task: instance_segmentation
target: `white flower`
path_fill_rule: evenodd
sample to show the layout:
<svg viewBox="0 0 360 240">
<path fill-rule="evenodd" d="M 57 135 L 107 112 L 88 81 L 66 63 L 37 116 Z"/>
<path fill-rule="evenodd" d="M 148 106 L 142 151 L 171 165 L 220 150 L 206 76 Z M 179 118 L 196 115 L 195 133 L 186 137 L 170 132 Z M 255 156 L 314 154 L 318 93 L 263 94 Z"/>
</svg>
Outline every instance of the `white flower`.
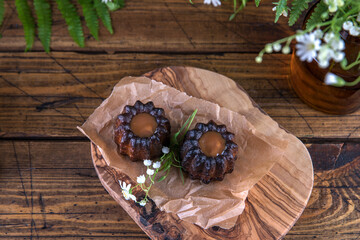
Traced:
<svg viewBox="0 0 360 240">
<path fill-rule="evenodd" d="M 360 34 L 360 27 L 354 26 L 352 28 L 351 26 L 349 33 L 351 34 L 349 35 L 355 36 L 359 36 Z"/>
<path fill-rule="evenodd" d="M 140 184 L 145 183 L 146 178 L 144 177 L 146 176 L 142 175 L 138 177 L 137 178 L 137 182 Z"/>
<path fill-rule="evenodd" d="M 320 39 L 324 36 L 322 35 L 324 35 L 322 30 L 320 29 L 318 29 L 313 32 L 313 33 L 315 37 L 315 38 Z"/>
<path fill-rule="evenodd" d="M 146 166 L 150 166 L 152 163 L 152 161 L 147 159 L 144 160 L 144 165 Z"/>
<path fill-rule="evenodd" d="M 345 23 L 344 21 L 342 28 L 343 26 L 343 29 L 348 31 L 348 29 L 349 31 L 352 26 L 353 28 L 353 23 L 350 21 L 346 21 Z"/>
<path fill-rule="evenodd" d="M 162 162 L 158 161 L 154 163 L 153 164 L 153 168 L 156 169 L 160 168 L 161 164 L 161 163 Z"/>
<path fill-rule="evenodd" d="M 339 38 L 341 37 L 339 36 L 334 36 L 336 35 L 332 32 L 330 33 L 326 33 L 324 37 L 325 42 L 326 42 L 330 45 L 332 49 L 336 51 L 337 50 L 344 50 L 345 48 L 345 44 L 343 40 Z"/>
<path fill-rule="evenodd" d="M 170 151 L 170 149 L 169 148 L 164 146 L 162 149 L 162 151 L 164 154 L 168 154 Z"/>
<path fill-rule="evenodd" d="M 327 43 L 329 43 L 335 38 L 335 34 L 332 32 L 328 33 L 326 33 L 324 37 L 324 41 Z"/>
<path fill-rule="evenodd" d="M 309 33 L 311 34 L 305 34 L 297 36 L 296 39 L 298 43 L 296 45 L 296 50 L 297 48 L 296 54 L 300 59 L 302 61 L 312 62 L 315 57 L 317 56 L 317 52 L 320 48 L 321 42 L 320 40 L 316 38 L 314 33 Z"/>
<path fill-rule="evenodd" d="M 344 4 L 344 0 L 324 0 L 324 1 L 328 6 L 329 13 L 330 12 L 336 12 L 338 8 L 338 7 L 342 7 Z"/>
<path fill-rule="evenodd" d="M 256 63 L 261 63 L 262 61 L 262 57 L 261 56 L 257 56 L 255 59 Z"/>
<path fill-rule="evenodd" d="M 285 18 L 286 17 L 288 16 L 288 12 L 287 9 L 285 9 L 281 12 L 280 17 L 282 14 Z M 277 11 L 277 6 L 276 6 L 272 8 L 272 11 Z"/>
<path fill-rule="evenodd" d="M 318 53 L 318 65 L 322 68 L 327 68 L 329 66 L 329 62 L 334 54 L 334 52 L 328 45 L 324 45 L 323 47 L 322 45 Z"/>
<path fill-rule="evenodd" d="M 135 201 L 136 201 L 136 197 L 134 195 L 130 194 L 130 192 L 131 184 L 126 185 L 126 183 L 119 180 L 119 183 L 122 190 L 122 193 L 125 199 L 127 200 L 131 199 Z"/>
<path fill-rule="evenodd" d="M 204 4 L 206 4 L 210 5 L 211 4 L 215 7 L 220 6 L 221 5 L 221 1 L 219 0 L 204 0 Z"/>
<path fill-rule="evenodd" d="M 147 202 L 144 200 L 142 200 L 138 203 L 142 206 L 145 206 Z"/>
<path fill-rule="evenodd" d="M 147 169 L 146 173 L 150 176 L 154 174 L 154 170 L 152 169 Z"/>
<path fill-rule="evenodd" d="M 281 44 L 277 43 L 276 42 L 273 46 L 274 51 L 278 52 L 279 51 L 280 51 L 282 47 L 281 48 Z"/>
<path fill-rule="evenodd" d="M 340 62 L 344 59 L 345 55 L 345 53 L 343 52 L 338 51 L 333 53 L 333 57 L 334 61 L 339 62 Z"/>
<path fill-rule="evenodd" d="M 268 53 L 272 53 L 273 49 L 272 50 L 272 45 L 270 44 L 266 44 L 265 49 L 266 52 Z"/>
<path fill-rule="evenodd" d="M 290 47 L 288 46 L 284 46 L 282 50 L 282 53 L 285 54 L 289 54 L 290 52 Z"/>
<path fill-rule="evenodd" d="M 111 0 L 102 0 L 103 3 L 107 3 L 113 1 Z"/>
<path fill-rule="evenodd" d="M 345 80 L 338 76 L 330 72 L 328 72 L 325 76 L 324 82 L 326 85 L 330 85 L 340 87 L 345 85 Z"/>
</svg>

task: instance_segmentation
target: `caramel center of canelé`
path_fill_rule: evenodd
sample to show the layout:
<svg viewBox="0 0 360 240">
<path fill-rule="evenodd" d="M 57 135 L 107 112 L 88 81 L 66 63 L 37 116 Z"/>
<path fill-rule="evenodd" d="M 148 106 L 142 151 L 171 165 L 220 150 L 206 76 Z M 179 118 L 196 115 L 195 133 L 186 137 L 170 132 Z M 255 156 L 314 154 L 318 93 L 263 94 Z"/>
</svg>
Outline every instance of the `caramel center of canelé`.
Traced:
<svg viewBox="0 0 360 240">
<path fill-rule="evenodd" d="M 151 115 L 147 113 L 139 113 L 133 117 L 130 123 L 130 127 L 132 131 L 136 136 L 141 137 L 148 137 L 152 136 L 155 131 L 157 127 L 157 123 L 155 118 Z"/>
<path fill-rule="evenodd" d="M 200 149 L 201 149 L 204 154 L 209 157 L 215 157 L 223 152 L 225 148 L 225 140 L 221 135 L 220 133 L 212 131 L 211 131 L 204 133 L 199 140 Z"/>
</svg>

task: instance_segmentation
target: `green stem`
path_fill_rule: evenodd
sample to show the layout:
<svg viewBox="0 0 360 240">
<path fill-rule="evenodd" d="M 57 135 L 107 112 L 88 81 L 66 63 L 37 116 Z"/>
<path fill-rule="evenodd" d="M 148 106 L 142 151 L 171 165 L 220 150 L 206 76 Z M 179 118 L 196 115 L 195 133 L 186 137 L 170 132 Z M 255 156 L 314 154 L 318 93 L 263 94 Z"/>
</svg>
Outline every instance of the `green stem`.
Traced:
<svg viewBox="0 0 360 240">
<path fill-rule="evenodd" d="M 342 69 L 347 70 L 348 70 L 357 65 L 360 64 L 360 59 L 358 59 L 356 61 L 346 66 L 342 66 Z M 360 51 L 359 54 L 358 58 L 359 58 L 360 54 Z"/>
<path fill-rule="evenodd" d="M 344 86 L 354 86 L 360 83 L 360 76 L 358 77 L 357 78 L 357 79 L 352 82 L 346 82 Z"/>
</svg>

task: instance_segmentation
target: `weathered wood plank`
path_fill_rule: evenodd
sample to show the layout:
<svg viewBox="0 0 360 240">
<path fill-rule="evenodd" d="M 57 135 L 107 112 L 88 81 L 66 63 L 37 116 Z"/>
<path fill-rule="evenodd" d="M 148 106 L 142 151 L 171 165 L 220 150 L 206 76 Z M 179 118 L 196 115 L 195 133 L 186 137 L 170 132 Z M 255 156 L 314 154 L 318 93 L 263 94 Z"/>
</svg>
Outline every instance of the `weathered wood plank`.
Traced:
<svg viewBox="0 0 360 240">
<path fill-rule="evenodd" d="M 203 0 L 195 0 L 192 6 L 188 0 L 160 0 L 154 1 L 148 0 L 140 1 L 127 0 L 125 9 L 112 13 L 113 28 L 115 32 L 112 36 L 100 23 L 100 42 L 96 41 L 89 33 L 88 29 L 83 27 L 86 41 L 86 48 L 79 48 L 69 36 L 65 22 L 57 8 L 55 2 L 52 3 L 53 15 L 51 46 L 52 51 L 101 51 L 116 52 L 120 51 L 155 52 L 252 52 L 258 52 L 267 43 L 288 35 L 294 32 L 287 26 L 285 18 L 281 18 L 279 24 L 273 24 L 274 19 L 273 6 L 270 0 L 263 1 L 260 7 L 256 8 L 252 3 L 232 21 L 228 20 L 233 8 L 230 1 L 223 1 L 223 6 L 216 8 L 202 4 Z M 25 43 L 22 25 L 14 9 L 14 1 L 7 1 L 8 8 L 7 16 L 1 30 L 3 37 L 0 41 L 0 51 L 24 51 Z M 39 40 L 36 40 L 33 49 L 43 51 Z"/>
<path fill-rule="evenodd" d="M 0 136 L 6 137 L 21 136 L 81 136 L 80 132 L 76 130 L 76 126 L 81 125 L 84 121 L 111 91 L 113 86 L 123 77 L 131 75 L 138 76 L 159 67 L 170 65 L 187 65 L 212 70 L 229 77 L 241 85 L 260 106 L 266 112 L 281 125 L 298 137 L 311 138 L 315 137 L 340 138 L 360 138 L 360 115 L 359 111 L 349 115 L 341 116 L 328 115 L 314 110 L 303 104 L 289 88 L 287 82 L 289 75 L 289 56 L 279 55 L 266 56 L 263 65 L 256 64 L 253 60 L 257 54 L 236 54 L 206 55 L 199 54 L 191 55 L 145 54 L 118 54 L 108 55 L 98 54 L 94 55 L 73 53 L 54 53 L 50 55 L 39 53 L 0 53 Z"/>
<path fill-rule="evenodd" d="M 72 239 L 90 238 L 102 239 L 107 237 L 137 239 L 148 239 L 142 231 L 125 212 L 105 191 L 99 181 L 93 168 L 90 155 L 89 142 L 43 141 L 0 141 L 0 212 L 0 237 L 10 239 L 37 237 L 51 239 L 58 237 Z M 285 239 L 311 239 L 315 237 L 321 239 L 356 239 L 360 234 L 360 204 L 359 200 L 360 192 L 359 186 L 360 182 L 360 143 L 308 144 L 307 146 L 312 156 L 315 168 L 315 178 L 314 189 L 307 207 L 299 220 L 288 234 Z"/>
</svg>

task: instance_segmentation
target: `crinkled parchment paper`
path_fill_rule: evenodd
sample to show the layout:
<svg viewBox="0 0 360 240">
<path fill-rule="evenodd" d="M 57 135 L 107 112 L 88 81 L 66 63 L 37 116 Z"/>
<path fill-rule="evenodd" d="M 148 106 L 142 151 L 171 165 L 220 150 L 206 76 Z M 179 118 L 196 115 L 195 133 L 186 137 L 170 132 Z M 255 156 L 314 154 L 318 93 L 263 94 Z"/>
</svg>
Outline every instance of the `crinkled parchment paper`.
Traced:
<svg viewBox="0 0 360 240">
<path fill-rule="evenodd" d="M 287 144 L 283 139 L 262 135 L 247 121 L 245 117 L 211 102 L 189 96 L 185 93 L 163 84 L 145 77 L 126 77 L 117 84 L 109 97 L 102 103 L 79 129 L 95 143 L 99 148 L 109 166 L 116 168 L 125 173 L 135 181 L 137 176 L 145 173 L 146 169 L 142 162 L 132 162 L 125 156 L 118 153 L 114 137 L 113 126 L 117 115 L 121 113 L 125 105 L 132 105 L 138 100 L 144 102 L 153 101 L 155 106 L 165 109 L 166 117 L 170 120 L 172 133 L 176 132 L 194 110 L 198 108 L 198 112 L 193 123 L 192 127 L 198 122 L 206 123 L 210 120 L 214 120 L 218 124 L 225 124 L 228 130 L 236 135 L 234 141 L 239 145 L 238 158 L 232 173 L 226 175 L 223 181 L 216 181 L 209 184 L 204 184 L 197 180 L 190 180 L 185 174 L 185 184 L 182 183 L 178 169 L 173 169 L 165 180 L 154 185 L 150 191 L 150 196 L 162 211 L 175 213 L 181 219 L 198 225 L 205 229 L 215 225 L 227 229 L 234 226 L 239 215 L 243 212 L 248 191 L 270 170 L 274 163 L 280 159 Z"/>
</svg>

